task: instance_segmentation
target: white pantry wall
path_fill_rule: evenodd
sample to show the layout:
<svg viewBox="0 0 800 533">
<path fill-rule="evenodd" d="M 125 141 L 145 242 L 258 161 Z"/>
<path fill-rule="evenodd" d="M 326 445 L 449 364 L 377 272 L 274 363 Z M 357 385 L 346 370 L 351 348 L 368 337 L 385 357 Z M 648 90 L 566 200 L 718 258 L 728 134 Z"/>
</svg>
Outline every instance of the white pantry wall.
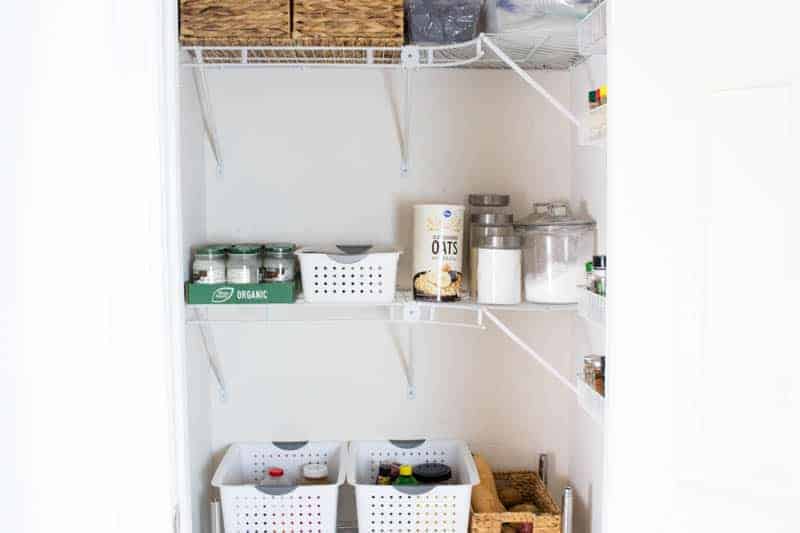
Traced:
<svg viewBox="0 0 800 533">
<path fill-rule="evenodd" d="M 602 533 L 603 493 L 605 456 L 603 427 L 595 423 L 577 404 L 573 404 L 569 478 L 575 492 L 575 532 Z M 571 185 L 571 202 L 573 206 L 584 206 L 597 223 L 596 242 L 596 254 L 606 254 L 606 203 L 607 173 L 605 144 L 586 146 L 577 145 L 578 135 L 575 131 L 576 146 L 573 153 L 573 169 Z M 606 56 L 594 56 L 574 69 L 572 76 L 571 104 L 573 112 L 579 117 L 584 117 L 588 108 L 588 92 L 607 83 Z M 580 365 L 584 356 L 590 354 L 607 355 L 605 329 L 577 317 L 574 344 L 575 365 Z M 608 359 L 613 365 L 613 353 Z"/>
<path fill-rule="evenodd" d="M 412 73 L 414 85 L 410 174 L 401 177 L 398 128 L 393 109 L 402 109 L 402 74 L 377 71 L 209 70 L 208 82 L 224 157 L 224 176 L 217 176 L 215 160 L 206 148 L 206 238 L 210 243 L 287 240 L 299 243 L 368 242 L 397 245 L 407 251 L 401 258 L 399 285 L 410 287 L 412 205 L 423 202 L 463 202 L 469 192 L 503 192 L 511 194 L 515 216 L 527 216 L 534 200 L 570 199 L 573 157 L 571 125 L 512 72 L 455 70 Z M 535 468 L 539 452 L 552 453 L 552 493 L 558 497 L 569 476 L 570 420 L 575 397 L 491 325 L 484 331 L 417 326 L 413 339 L 418 398 L 406 400 L 403 375 L 392 335 L 406 341 L 405 326 L 347 324 L 318 326 L 211 325 L 229 393 L 227 401 L 220 400 L 214 383 L 208 379 L 212 457 L 194 467 L 200 478 L 211 473 L 225 448 L 234 441 L 263 440 L 447 437 L 466 439 L 475 450 L 485 453 L 495 468 Z M 512 328 L 565 375 L 574 375 L 574 312 L 522 313 L 500 312 Z M 571 75 L 565 72 L 535 72 L 535 77 L 562 102 L 571 102 Z M 203 354 L 199 352 L 197 327 L 188 327 L 189 358 L 196 371 L 208 373 Z M 205 524 L 195 524 L 194 532 L 207 532 Z M 202 498 L 195 513 L 206 512 Z"/>
</svg>

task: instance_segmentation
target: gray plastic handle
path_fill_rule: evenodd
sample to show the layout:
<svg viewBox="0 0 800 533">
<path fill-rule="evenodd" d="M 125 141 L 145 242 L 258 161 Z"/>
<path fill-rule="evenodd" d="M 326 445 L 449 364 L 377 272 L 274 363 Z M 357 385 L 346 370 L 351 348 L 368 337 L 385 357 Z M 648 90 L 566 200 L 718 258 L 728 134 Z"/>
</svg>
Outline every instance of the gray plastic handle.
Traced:
<svg viewBox="0 0 800 533">
<path fill-rule="evenodd" d="M 360 261 L 366 257 L 366 255 L 351 255 L 347 254 L 345 255 L 328 255 L 327 257 L 332 261 L 341 264 L 351 264 L 356 263 Z"/>
<path fill-rule="evenodd" d="M 256 485 L 255 488 L 259 491 L 265 494 L 273 496 L 282 496 L 290 493 L 296 490 L 297 486 L 278 486 L 260 485 Z"/>
<path fill-rule="evenodd" d="M 277 447 L 283 450 L 288 451 L 294 451 L 304 447 L 308 444 L 308 441 L 273 441 L 272 444 Z"/>
<path fill-rule="evenodd" d="M 389 442 L 395 446 L 399 448 L 406 449 L 411 449 L 416 448 L 422 445 L 426 440 L 426 439 L 399 440 L 391 440 L 390 438 Z"/>
<path fill-rule="evenodd" d="M 402 493 L 407 495 L 416 496 L 428 493 L 436 488 L 436 485 L 392 485 L 393 488 Z"/>
</svg>

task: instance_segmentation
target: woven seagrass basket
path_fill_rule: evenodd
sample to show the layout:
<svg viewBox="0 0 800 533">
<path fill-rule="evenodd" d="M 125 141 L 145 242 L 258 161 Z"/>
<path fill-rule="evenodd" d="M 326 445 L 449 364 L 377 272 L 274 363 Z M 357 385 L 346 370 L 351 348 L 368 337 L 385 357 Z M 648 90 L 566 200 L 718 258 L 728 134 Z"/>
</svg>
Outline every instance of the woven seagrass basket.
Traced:
<svg viewBox="0 0 800 533">
<path fill-rule="evenodd" d="M 295 40 L 314 40 L 340 46 L 346 45 L 367 46 L 403 46 L 404 17 L 403 0 L 294 0 L 293 11 L 293 36 Z"/>
<path fill-rule="evenodd" d="M 285 46 L 291 44 L 291 9 L 290 0 L 180 0 L 180 37 L 182 45 L 193 46 Z"/>
<path fill-rule="evenodd" d="M 526 502 L 533 502 L 539 510 L 536 514 L 524 512 L 520 513 L 507 512 L 503 513 L 472 513 L 471 518 L 471 533 L 500 533 L 504 523 L 516 524 L 521 523 L 533 523 L 533 533 L 561 533 L 561 518 L 559 509 L 536 472 L 518 471 L 516 472 L 501 472 L 493 473 L 498 484 L 504 482 L 518 490 Z"/>
</svg>

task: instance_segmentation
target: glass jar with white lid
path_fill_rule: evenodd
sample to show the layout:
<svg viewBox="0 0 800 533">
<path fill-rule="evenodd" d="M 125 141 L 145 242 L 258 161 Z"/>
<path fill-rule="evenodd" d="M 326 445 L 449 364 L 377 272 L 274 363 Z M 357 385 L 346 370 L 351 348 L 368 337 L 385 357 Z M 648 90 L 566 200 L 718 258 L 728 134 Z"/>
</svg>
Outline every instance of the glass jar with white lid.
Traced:
<svg viewBox="0 0 800 533">
<path fill-rule="evenodd" d="M 211 245 L 199 247 L 194 251 L 194 257 L 192 265 L 192 283 L 205 284 L 221 284 L 226 282 L 226 255 L 227 245 Z"/>
<path fill-rule="evenodd" d="M 269 243 L 265 245 L 265 252 L 264 265 L 261 271 L 261 283 L 294 281 L 296 273 L 296 257 L 294 253 L 296 246 L 291 243 Z"/>
<path fill-rule="evenodd" d="M 231 246 L 228 250 L 228 257 L 226 271 L 227 282 L 233 284 L 253 284 L 258 283 L 259 270 L 261 266 L 261 245 L 255 244 L 239 244 Z"/>
</svg>

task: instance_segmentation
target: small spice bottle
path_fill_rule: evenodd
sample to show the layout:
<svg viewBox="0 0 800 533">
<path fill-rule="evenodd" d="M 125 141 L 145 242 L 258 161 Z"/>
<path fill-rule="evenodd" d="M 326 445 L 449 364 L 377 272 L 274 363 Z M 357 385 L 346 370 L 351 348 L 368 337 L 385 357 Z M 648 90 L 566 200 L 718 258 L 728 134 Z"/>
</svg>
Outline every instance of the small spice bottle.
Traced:
<svg viewBox="0 0 800 533">
<path fill-rule="evenodd" d="M 383 485 L 387 486 L 392 484 L 392 469 L 391 464 L 387 463 L 381 463 L 379 466 L 379 471 L 376 480 L 376 485 Z"/>
<path fill-rule="evenodd" d="M 265 245 L 265 254 L 264 265 L 261 271 L 260 282 L 263 283 L 291 281 L 295 279 L 296 266 L 295 245 L 291 243 L 269 243 Z"/>
<path fill-rule="evenodd" d="M 593 257 L 593 284 L 594 292 L 605 297 L 606 293 L 606 255 L 597 255 Z"/>
<path fill-rule="evenodd" d="M 194 258 L 192 266 L 192 283 L 207 284 L 221 284 L 226 282 L 226 245 L 212 245 L 198 248 L 194 251 Z"/>
<path fill-rule="evenodd" d="M 227 274 L 227 282 L 233 284 L 253 284 L 258 283 L 258 275 L 260 267 L 260 258 L 261 246 L 257 244 L 241 244 L 232 246 L 228 249 Z"/>
<path fill-rule="evenodd" d="M 594 383 L 593 385 L 596 392 L 602 396 L 605 396 L 605 356 L 599 356 L 593 361 L 594 369 Z"/>
<path fill-rule="evenodd" d="M 328 468 L 326 464 L 311 463 L 303 465 L 302 469 L 302 477 L 300 483 L 302 485 L 323 485 L 329 483 L 328 475 Z"/>
</svg>

